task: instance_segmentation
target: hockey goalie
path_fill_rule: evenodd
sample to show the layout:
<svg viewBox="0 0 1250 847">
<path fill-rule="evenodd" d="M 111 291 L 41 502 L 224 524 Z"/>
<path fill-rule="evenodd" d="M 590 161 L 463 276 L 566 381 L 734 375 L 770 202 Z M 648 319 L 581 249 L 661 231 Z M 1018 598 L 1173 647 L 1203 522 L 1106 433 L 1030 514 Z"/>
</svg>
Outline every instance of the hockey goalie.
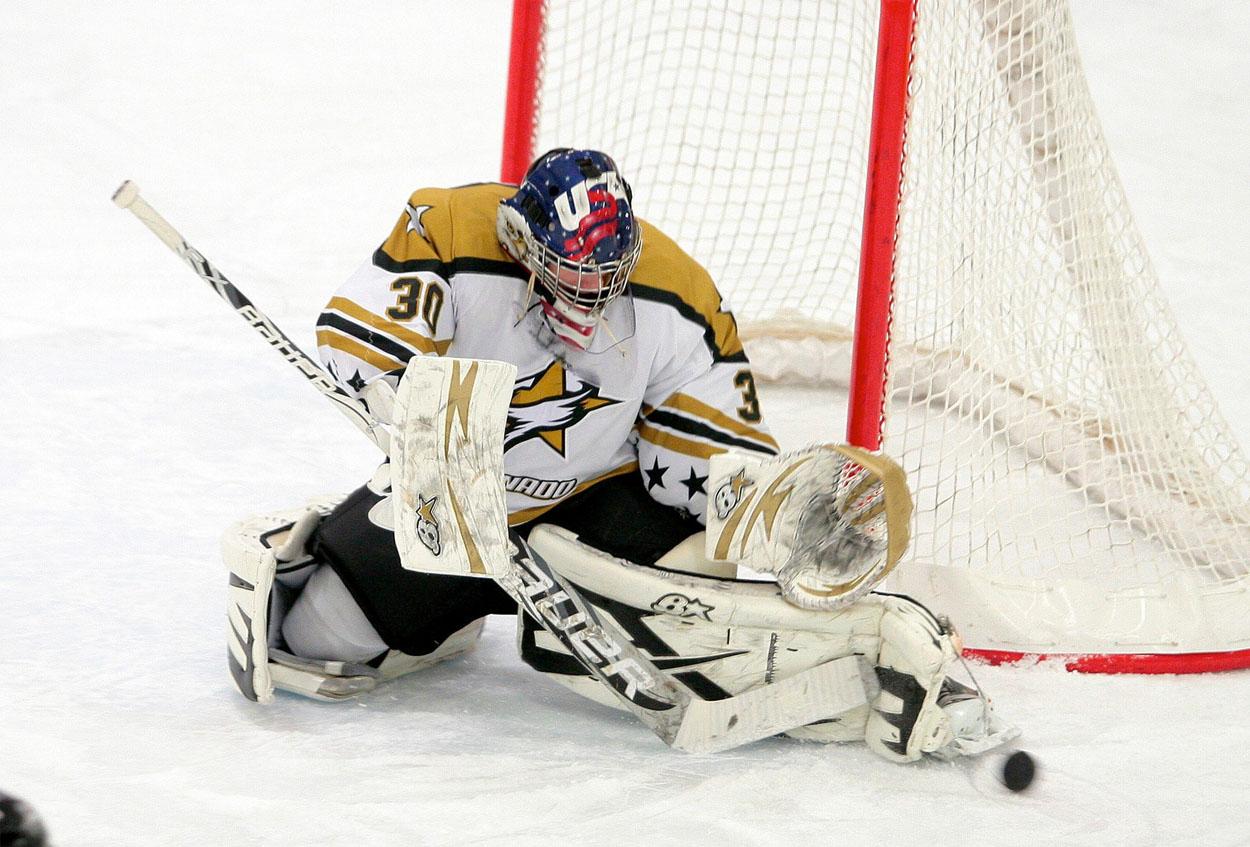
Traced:
<svg viewBox="0 0 1250 847">
<path fill-rule="evenodd" d="M 269 704 L 275 688 L 325 700 L 342 700 L 472 649 L 489 614 L 516 615 L 521 658 L 535 670 L 592 699 L 631 711 L 668 743 L 685 750 L 715 751 L 777 733 L 819 741 L 860 741 L 894 762 L 975 754 L 1014 737 L 978 689 L 953 679 L 960 650 L 949 624 L 907 597 L 871 592 L 906 550 L 911 504 L 903 474 L 884 455 L 826 444 L 781 455 L 767 428 L 735 323 L 707 273 L 661 232 L 634 215 L 632 191 L 610 157 L 598 151 L 558 149 L 539 157 L 519 186 L 488 184 L 415 191 L 387 240 L 330 300 L 317 324 L 318 351 L 333 378 L 389 432 L 387 458 L 369 482 L 351 494 L 248 520 L 228 531 L 223 547 L 230 571 L 228 657 L 234 684 L 247 699 Z"/>
</svg>

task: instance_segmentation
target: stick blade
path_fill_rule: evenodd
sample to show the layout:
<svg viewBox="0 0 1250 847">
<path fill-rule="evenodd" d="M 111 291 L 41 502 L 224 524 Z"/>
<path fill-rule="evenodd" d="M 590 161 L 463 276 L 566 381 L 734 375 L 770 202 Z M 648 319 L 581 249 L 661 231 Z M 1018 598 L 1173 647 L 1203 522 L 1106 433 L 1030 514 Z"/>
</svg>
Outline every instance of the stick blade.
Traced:
<svg viewBox="0 0 1250 847">
<path fill-rule="evenodd" d="M 694 753 L 713 753 L 729 749 L 817 721 L 831 718 L 869 702 L 858 657 L 847 656 L 814 667 L 786 679 L 763 686 L 726 699 L 711 701 L 696 699 L 689 704 L 675 738 L 670 742 L 675 748 Z"/>
</svg>

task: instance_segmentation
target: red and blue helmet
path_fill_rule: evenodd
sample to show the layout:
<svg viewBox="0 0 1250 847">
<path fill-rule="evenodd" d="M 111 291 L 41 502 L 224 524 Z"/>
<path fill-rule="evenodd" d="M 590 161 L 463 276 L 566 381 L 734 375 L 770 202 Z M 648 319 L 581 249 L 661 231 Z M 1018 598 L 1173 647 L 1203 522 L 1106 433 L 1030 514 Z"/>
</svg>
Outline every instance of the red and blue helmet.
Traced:
<svg viewBox="0 0 1250 847">
<path fill-rule="evenodd" d="M 623 292 L 641 250 L 641 228 L 632 211 L 632 191 L 609 156 L 599 151 L 559 148 L 540 156 L 530 167 L 515 195 L 501 202 L 497 219 L 498 237 L 509 254 L 530 269 L 543 302 L 545 315 L 557 335 L 575 346 L 585 349 L 606 306 Z"/>
</svg>

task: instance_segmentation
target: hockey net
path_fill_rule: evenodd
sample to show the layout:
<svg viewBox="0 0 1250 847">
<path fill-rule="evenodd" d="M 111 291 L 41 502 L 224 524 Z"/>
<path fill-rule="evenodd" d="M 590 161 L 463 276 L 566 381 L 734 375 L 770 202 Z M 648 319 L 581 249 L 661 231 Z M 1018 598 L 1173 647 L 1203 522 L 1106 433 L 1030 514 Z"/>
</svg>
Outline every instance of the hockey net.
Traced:
<svg viewBox="0 0 1250 847">
<path fill-rule="evenodd" d="M 913 545 L 890 584 L 951 616 L 972 651 L 999 661 L 1027 655 L 1064 656 L 1071 668 L 1096 671 L 1183 672 L 1250 666 L 1250 470 L 1180 337 L 1130 214 L 1085 84 L 1066 0 L 835 0 L 762 4 L 748 0 L 698 0 L 677 4 L 631 0 L 516 0 L 503 178 L 517 181 L 533 153 L 557 146 L 596 147 L 612 154 L 636 189 L 636 206 L 710 270 L 737 315 L 757 377 L 838 385 L 849 393 L 849 441 L 885 450 L 905 466 L 917 504 Z"/>
</svg>

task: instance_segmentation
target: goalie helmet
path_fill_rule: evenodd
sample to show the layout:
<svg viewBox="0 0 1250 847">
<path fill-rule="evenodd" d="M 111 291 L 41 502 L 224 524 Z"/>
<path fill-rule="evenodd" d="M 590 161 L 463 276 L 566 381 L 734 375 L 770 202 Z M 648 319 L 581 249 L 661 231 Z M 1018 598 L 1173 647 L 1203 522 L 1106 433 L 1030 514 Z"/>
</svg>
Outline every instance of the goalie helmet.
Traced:
<svg viewBox="0 0 1250 847">
<path fill-rule="evenodd" d="M 531 272 L 547 321 L 557 336 L 578 349 L 586 350 L 607 304 L 622 294 L 641 251 L 641 229 L 633 213 L 631 188 L 619 174 L 614 160 L 600 151 L 559 148 L 541 155 L 530 167 L 515 195 L 501 202 L 497 215 L 497 234 L 505 250 Z"/>
</svg>

